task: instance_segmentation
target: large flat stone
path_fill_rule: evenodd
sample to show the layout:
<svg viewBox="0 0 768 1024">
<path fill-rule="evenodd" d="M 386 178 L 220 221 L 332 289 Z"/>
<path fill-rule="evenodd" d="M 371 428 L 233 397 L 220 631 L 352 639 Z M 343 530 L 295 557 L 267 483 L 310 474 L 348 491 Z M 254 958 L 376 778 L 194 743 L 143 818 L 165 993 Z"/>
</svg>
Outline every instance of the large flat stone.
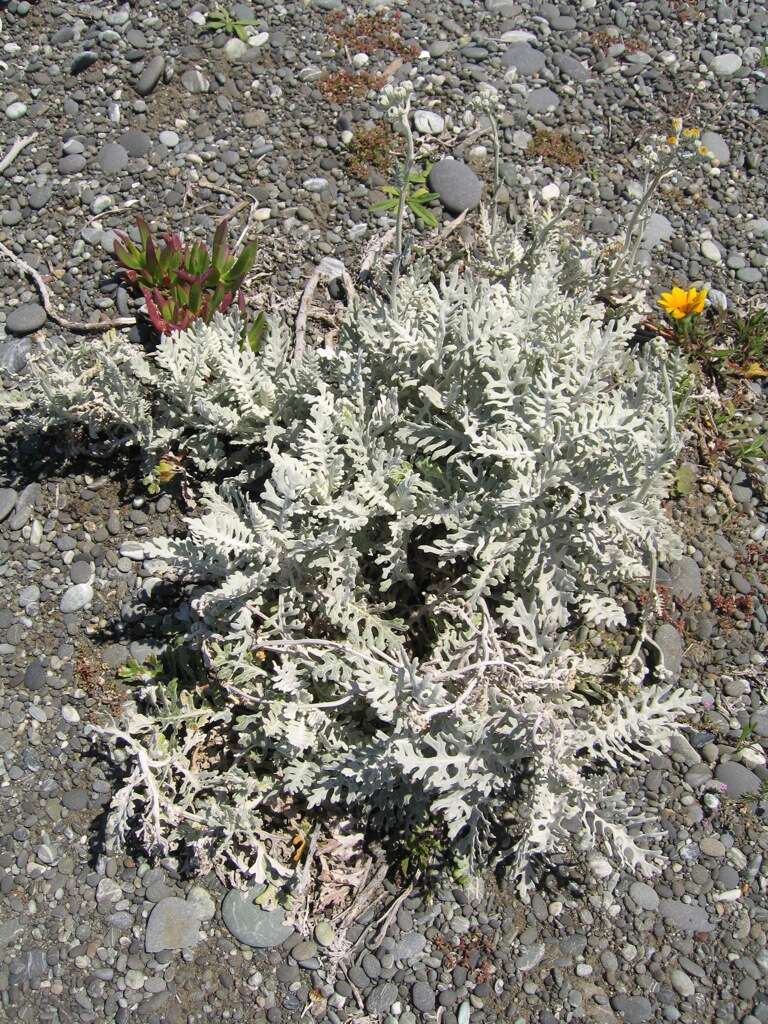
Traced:
<svg viewBox="0 0 768 1024">
<path fill-rule="evenodd" d="M 286 925 L 284 913 L 281 909 L 267 910 L 254 905 L 253 901 L 258 893 L 232 890 L 225 896 L 222 906 L 222 918 L 229 931 L 240 941 L 249 946 L 256 948 L 272 948 L 280 945 L 294 934 L 294 927 Z"/>
<path fill-rule="evenodd" d="M 191 948 L 199 942 L 201 917 L 200 910 L 195 902 L 175 897 L 167 897 L 157 903 L 150 914 L 147 924 L 145 946 L 147 953 L 157 953 L 163 951 Z"/>
</svg>

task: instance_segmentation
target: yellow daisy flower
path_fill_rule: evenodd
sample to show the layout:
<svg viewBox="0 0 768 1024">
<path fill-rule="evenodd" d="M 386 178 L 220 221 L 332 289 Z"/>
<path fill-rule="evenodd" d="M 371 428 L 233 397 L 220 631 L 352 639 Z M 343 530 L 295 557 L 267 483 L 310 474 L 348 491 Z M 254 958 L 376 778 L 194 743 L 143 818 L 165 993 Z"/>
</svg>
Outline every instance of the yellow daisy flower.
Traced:
<svg viewBox="0 0 768 1024">
<path fill-rule="evenodd" d="M 678 135 L 671 135 L 667 137 L 667 143 L 671 146 L 677 145 L 678 141 Z"/>
<path fill-rule="evenodd" d="M 671 291 L 662 293 L 658 301 L 660 306 L 674 319 L 681 319 L 690 315 L 698 315 L 702 313 L 707 299 L 708 289 L 701 289 L 691 288 L 687 290 L 674 286 Z"/>
</svg>

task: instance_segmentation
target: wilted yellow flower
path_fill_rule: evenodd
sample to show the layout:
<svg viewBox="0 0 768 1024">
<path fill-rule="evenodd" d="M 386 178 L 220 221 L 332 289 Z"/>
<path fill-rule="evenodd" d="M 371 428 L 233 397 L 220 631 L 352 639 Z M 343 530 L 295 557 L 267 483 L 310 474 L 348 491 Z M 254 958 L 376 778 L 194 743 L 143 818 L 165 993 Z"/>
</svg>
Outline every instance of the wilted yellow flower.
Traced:
<svg viewBox="0 0 768 1024">
<path fill-rule="evenodd" d="M 683 135 L 688 138 L 699 138 L 701 134 L 701 130 L 697 127 L 686 128 L 683 132 Z"/>
<path fill-rule="evenodd" d="M 180 470 L 178 466 L 165 460 L 161 460 L 156 467 L 156 475 L 158 480 L 163 483 L 166 483 L 170 481 L 177 475 Z"/>
<path fill-rule="evenodd" d="M 674 286 L 671 291 L 662 293 L 659 299 L 659 304 L 673 319 L 682 319 L 689 315 L 698 315 L 702 313 L 707 299 L 708 289 L 701 289 L 691 288 L 687 290 Z"/>
<path fill-rule="evenodd" d="M 713 152 L 703 145 L 699 145 L 697 148 L 699 155 L 706 158 L 713 158 Z"/>
<path fill-rule="evenodd" d="M 673 118 L 671 123 L 672 129 L 674 133 L 678 133 L 681 131 L 683 124 L 683 120 L 679 117 Z"/>
</svg>

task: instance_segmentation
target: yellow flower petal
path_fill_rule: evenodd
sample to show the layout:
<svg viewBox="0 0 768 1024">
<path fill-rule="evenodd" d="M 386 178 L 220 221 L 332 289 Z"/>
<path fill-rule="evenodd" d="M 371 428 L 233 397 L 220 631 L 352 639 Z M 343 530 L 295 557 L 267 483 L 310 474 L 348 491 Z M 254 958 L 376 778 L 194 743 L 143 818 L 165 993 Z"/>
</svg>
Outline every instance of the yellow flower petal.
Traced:
<svg viewBox="0 0 768 1024">
<path fill-rule="evenodd" d="M 759 378 L 764 377 L 768 378 L 768 369 L 763 367 L 760 363 L 754 362 L 746 367 L 742 372 L 744 377 L 751 378 Z"/>
</svg>

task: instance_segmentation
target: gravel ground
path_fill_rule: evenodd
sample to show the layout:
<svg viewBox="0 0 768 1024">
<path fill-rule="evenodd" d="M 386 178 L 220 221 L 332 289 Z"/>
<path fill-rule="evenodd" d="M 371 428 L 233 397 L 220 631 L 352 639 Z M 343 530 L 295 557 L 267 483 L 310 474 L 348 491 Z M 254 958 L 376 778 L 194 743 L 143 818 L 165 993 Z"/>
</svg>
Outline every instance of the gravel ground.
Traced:
<svg viewBox="0 0 768 1024">
<path fill-rule="evenodd" d="M 406 899 L 381 945 L 358 956 L 346 978 L 329 974 L 329 923 L 303 938 L 210 879 L 182 880 L 172 862 L 150 865 L 139 856 L 105 857 L 101 840 L 115 769 L 93 750 L 84 726 L 124 697 L 114 669 L 155 650 L 174 623 L 161 562 L 144 558 L 141 538 L 176 528 L 177 512 L 166 496 L 153 501 L 122 467 L 72 466 L 41 450 L 5 450 L 0 490 L 0 1004 L 8 1019 L 36 1022 L 290 1022 L 310 1018 L 338 1021 L 559 1024 L 563 1022 L 768 1022 L 768 834 L 765 829 L 768 725 L 766 527 L 768 508 L 753 480 L 703 443 L 685 452 L 696 480 L 668 509 L 688 543 L 686 557 L 661 572 L 668 611 L 656 637 L 685 686 L 707 689 L 714 705 L 674 747 L 625 780 L 625 789 L 660 820 L 668 868 L 650 884 L 618 872 L 598 855 L 557 864 L 528 907 L 490 877 L 471 888 Z M 75 321 L 130 314 L 133 301 L 115 279 L 111 234 L 141 212 L 164 227 L 209 237 L 218 216 L 246 201 L 234 218 L 239 231 L 255 208 L 250 230 L 261 241 L 252 303 L 287 307 L 319 257 L 332 255 L 354 268 L 382 223 L 370 209 L 386 179 L 374 170 L 362 181 L 350 169 L 350 155 L 380 118 L 372 97 L 332 103 L 321 81 L 353 66 L 381 73 L 397 54 L 371 51 L 367 64 L 332 38 L 325 19 L 343 6 L 335 0 L 251 5 L 258 45 L 243 47 L 200 30 L 203 3 L 72 3 L 14 1 L 2 5 L 0 143 L 37 133 L 0 179 L 0 239 L 43 273 L 57 313 Z M 637 188 L 637 139 L 685 109 L 721 162 L 714 176 L 699 170 L 680 182 L 652 223 L 645 247 L 657 283 L 709 280 L 737 309 L 765 297 L 768 250 L 765 171 L 768 71 L 761 66 L 768 16 L 761 5 L 674 2 L 539 4 L 506 0 L 444 2 L 439 12 L 416 0 L 400 7 L 402 37 L 415 47 L 395 75 L 422 78 L 417 103 L 421 159 L 463 158 L 487 181 L 487 157 L 467 109 L 467 98 L 482 80 L 496 84 L 505 98 L 503 196 L 514 214 L 554 182 L 587 232 L 614 235 Z M 47 316 L 32 285 L 1 265 L 0 356 L 6 369 L 29 347 L 61 331 Z M 768 389 L 754 383 L 754 425 L 765 430 Z M 610 657 L 612 637 L 590 634 L 583 641 Z M 531 140 L 558 157 L 534 155 Z"/>
</svg>

